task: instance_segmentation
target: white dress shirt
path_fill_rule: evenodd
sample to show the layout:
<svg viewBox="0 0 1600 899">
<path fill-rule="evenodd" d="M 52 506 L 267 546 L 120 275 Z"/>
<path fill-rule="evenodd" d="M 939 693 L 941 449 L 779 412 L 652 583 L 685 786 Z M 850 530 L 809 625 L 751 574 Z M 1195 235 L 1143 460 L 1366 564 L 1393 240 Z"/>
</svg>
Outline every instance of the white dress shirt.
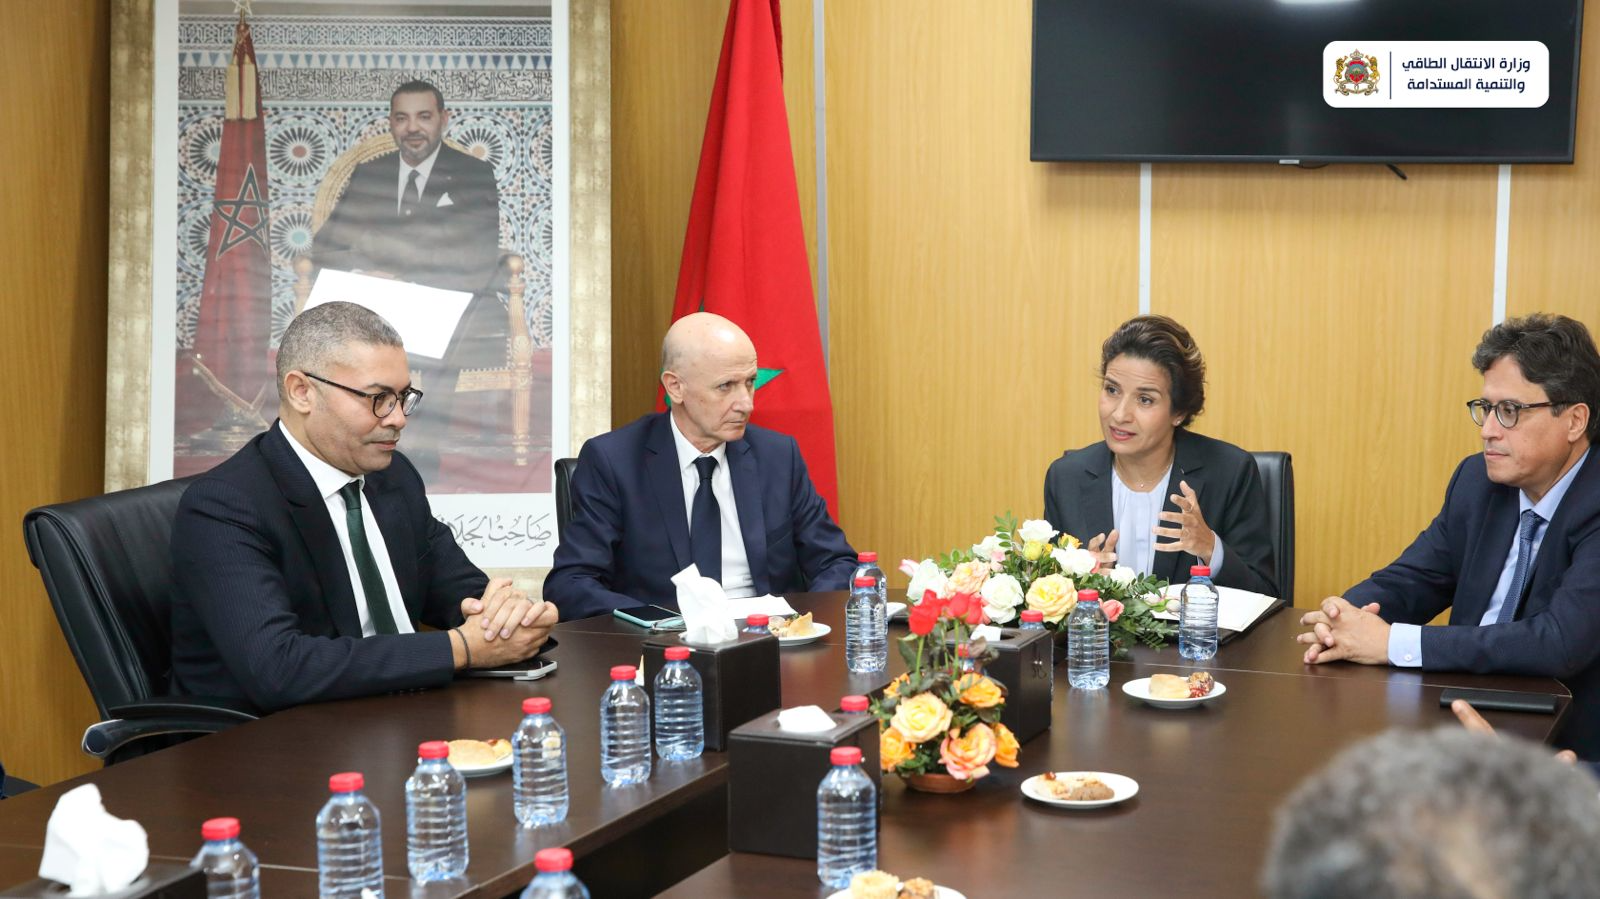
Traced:
<svg viewBox="0 0 1600 899">
<path fill-rule="evenodd" d="M 353 553 L 347 522 L 347 510 L 340 492 L 353 478 L 317 457 L 299 443 L 280 420 L 279 427 L 291 447 L 309 472 L 325 504 L 340 543 L 357 608 L 363 636 L 372 636 L 376 633 Z M 397 632 L 404 634 L 414 632 L 396 577 L 382 532 L 364 493 L 361 507 L 366 538 L 379 570 Z"/>
<path fill-rule="evenodd" d="M 422 162 L 413 168 L 400 157 L 398 183 L 396 195 L 396 212 L 400 211 L 410 173 L 414 170 L 418 173 L 416 185 L 417 198 L 421 197 L 426 191 L 426 185 L 435 162 L 443 145 L 442 140 L 440 145 Z"/>
<path fill-rule="evenodd" d="M 711 488 L 719 508 L 722 551 L 722 584 L 725 594 L 730 598 L 755 596 L 753 581 L 742 536 L 726 453 L 726 444 L 720 444 L 708 453 L 702 453 L 680 432 L 674 415 L 668 414 L 679 463 L 685 502 L 686 517 L 692 530 L 693 502 L 701 481 L 694 461 L 701 456 L 710 456 L 718 462 L 711 478 Z"/>
</svg>

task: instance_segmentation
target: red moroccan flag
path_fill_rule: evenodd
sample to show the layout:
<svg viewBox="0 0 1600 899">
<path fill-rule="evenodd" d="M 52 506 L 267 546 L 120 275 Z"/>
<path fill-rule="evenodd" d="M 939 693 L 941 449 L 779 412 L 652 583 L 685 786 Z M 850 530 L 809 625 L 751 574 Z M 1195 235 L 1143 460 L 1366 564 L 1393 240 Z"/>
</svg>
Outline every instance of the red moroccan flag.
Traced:
<svg viewBox="0 0 1600 899">
<path fill-rule="evenodd" d="M 180 380 L 180 388 L 191 396 L 220 395 L 225 405 L 255 404 L 275 380 L 269 361 L 271 306 L 271 262 L 269 246 L 269 194 L 265 145 L 265 130 L 258 75 L 250 28 L 241 15 L 236 28 L 234 45 L 225 80 L 225 117 L 221 139 L 202 291 L 191 361 L 195 377 Z"/>
<path fill-rule="evenodd" d="M 732 0 L 705 132 L 675 296 L 673 320 L 701 309 L 723 315 L 743 328 L 755 344 L 760 370 L 753 423 L 795 436 L 816 487 L 837 517 L 837 491 L 833 416 L 805 244 L 782 85 L 779 0 Z"/>
</svg>

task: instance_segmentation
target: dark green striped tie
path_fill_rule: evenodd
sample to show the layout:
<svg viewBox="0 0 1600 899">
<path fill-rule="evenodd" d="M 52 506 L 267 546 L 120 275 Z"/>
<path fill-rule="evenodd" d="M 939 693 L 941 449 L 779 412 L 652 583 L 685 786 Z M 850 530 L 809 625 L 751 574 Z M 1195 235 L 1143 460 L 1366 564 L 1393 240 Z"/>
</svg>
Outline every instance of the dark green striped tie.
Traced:
<svg viewBox="0 0 1600 899">
<path fill-rule="evenodd" d="M 353 480 L 339 491 L 347 510 L 347 527 L 353 555 L 366 599 L 371 620 L 377 634 L 393 635 L 398 633 L 380 572 L 366 537 L 361 504 L 361 481 Z"/>
</svg>

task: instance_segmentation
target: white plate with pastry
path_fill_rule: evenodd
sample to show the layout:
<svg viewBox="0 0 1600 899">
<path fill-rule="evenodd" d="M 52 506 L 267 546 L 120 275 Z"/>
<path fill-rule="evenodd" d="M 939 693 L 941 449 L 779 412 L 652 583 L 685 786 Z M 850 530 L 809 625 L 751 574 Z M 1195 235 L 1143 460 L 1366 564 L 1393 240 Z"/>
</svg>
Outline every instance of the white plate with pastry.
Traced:
<svg viewBox="0 0 1600 899">
<path fill-rule="evenodd" d="M 831 628 L 827 625 L 813 622 L 811 612 L 796 616 L 788 617 L 772 617 L 769 621 L 769 630 L 777 638 L 782 646 L 792 646 L 814 643 L 831 632 Z"/>
<path fill-rule="evenodd" d="M 1096 809 L 1125 801 L 1138 793 L 1139 784 L 1131 778 L 1114 773 L 1078 771 L 1074 772 L 1049 772 L 1029 778 L 1022 783 L 1021 791 L 1029 798 L 1052 806 L 1075 809 Z"/>
<path fill-rule="evenodd" d="M 1125 682 L 1121 688 L 1125 694 L 1161 709 L 1187 709 L 1215 699 L 1225 694 L 1226 688 L 1222 682 L 1214 680 L 1207 672 L 1195 672 L 1185 677 L 1176 675 L 1160 674 Z"/>
<path fill-rule="evenodd" d="M 827 899 L 966 899 L 965 895 L 951 888 L 936 885 L 923 878 L 901 881 L 892 874 L 880 871 L 873 871 L 855 875 L 849 888 L 832 893 Z"/>
<path fill-rule="evenodd" d="M 449 741 L 450 749 L 449 761 L 460 773 L 467 777 L 486 776 L 506 771 L 511 767 L 513 759 L 512 746 L 508 740 L 497 738 L 486 741 L 465 739 Z"/>
</svg>

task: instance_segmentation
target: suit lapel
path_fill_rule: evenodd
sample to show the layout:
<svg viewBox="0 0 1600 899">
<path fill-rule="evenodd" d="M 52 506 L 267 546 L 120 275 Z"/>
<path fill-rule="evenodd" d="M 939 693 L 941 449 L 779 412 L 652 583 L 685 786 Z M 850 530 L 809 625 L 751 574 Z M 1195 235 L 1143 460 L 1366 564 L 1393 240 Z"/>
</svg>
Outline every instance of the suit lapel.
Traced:
<svg viewBox="0 0 1600 899">
<path fill-rule="evenodd" d="M 1451 624 L 1478 625 L 1487 609 L 1515 538 L 1518 516 L 1518 490 L 1491 484 L 1491 491 L 1484 512 L 1484 526 L 1475 545 L 1469 548 L 1469 555 L 1458 584 L 1477 585 L 1475 589 L 1459 591 L 1453 604 L 1450 619 Z M 1508 597 L 1507 601 L 1514 602 L 1518 599 Z"/>
<path fill-rule="evenodd" d="M 646 474 L 674 554 L 679 572 L 692 562 L 689 546 L 688 515 L 684 500 L 682 478 L 668 420 L 669 413 L 661 413 L 652 424 L 646 442 Z"/>
<path fill-rule="evenodd" d="M 376 472 L 366 477 L 363 494 L 371 509 L 384 541 L 402 598 L 410 617 L 414 621 L 420 616 L 422 600 L 416 563 L 416 539 L 405 511 L 404 502 L 394 481 L 383 472 Z"/>
<path fill-rule="evenodd" d="M 330 616 L 340 636 L 361 638 L 363 634 L 341 545 L 324 501 L 317 491 L 313 480 L 275 423 L 262 439 L 261 450 L 280 491 L 289 502 L 300 539 L 313 562 L 313 573 L 322 589 L 322 595 Z"/>
<path fill-rule="evenodd" d="M 1116 526 L 1112 498 L 1112 455 L 1103 443 L 1085 451 L 1085 455 L 1090 457 L 1083 462 L 1084 477 L 1079 479 L 1080 487 L 1078 506 L 1081 520 L 1088 523 L 1089 533 L 1072 535 L 1086 542 L 1103 530 L 1107 535 Z M 1106 522 L 1103 528 L 1095 522 Z"/>
<path fill-rule="evenodd" d="M 758 460 L 748 441 L 742 439 L 726 444 L 726 454 L 730 467 L 730 476 L 743 541 L 755 591 L 759 596 L 770 592 L 766 561 L 766 537 Z"/>
</svg>

